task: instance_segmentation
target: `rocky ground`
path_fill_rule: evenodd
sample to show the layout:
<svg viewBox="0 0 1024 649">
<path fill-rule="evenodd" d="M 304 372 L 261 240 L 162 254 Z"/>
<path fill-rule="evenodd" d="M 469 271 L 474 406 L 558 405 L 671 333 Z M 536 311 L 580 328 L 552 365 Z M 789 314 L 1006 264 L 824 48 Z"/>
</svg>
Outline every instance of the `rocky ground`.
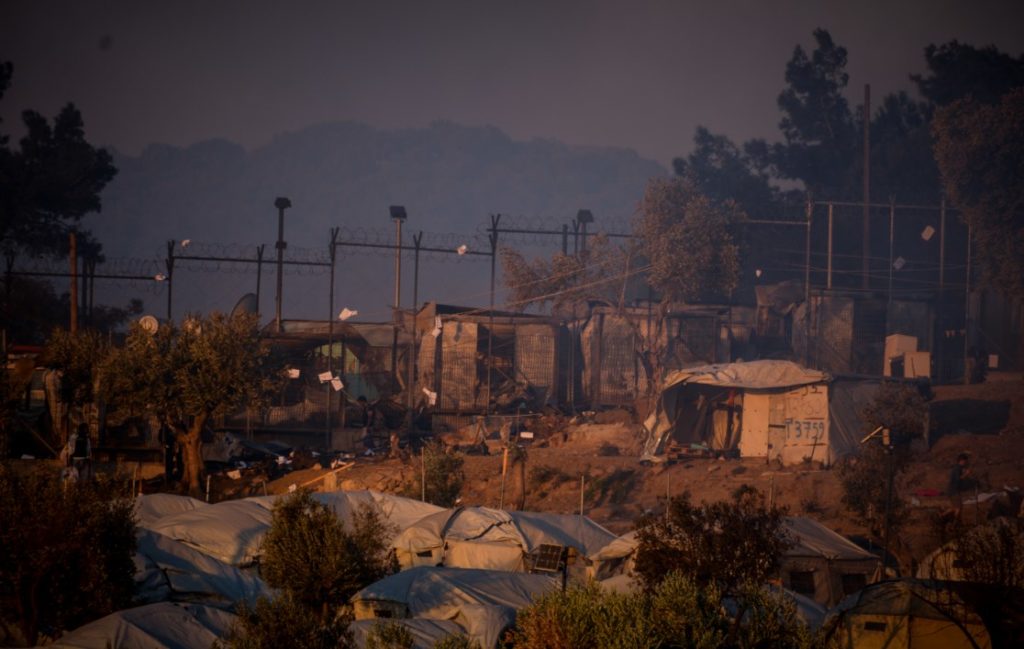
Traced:
<svg viewBox="0 0 1024 649">
<path fill-rule="evenodd" d="M 627 532 L 642 513 L 659 510 L 667 496 L 689 492 L 695 501 L 713 501 L 727 498 L 741 484 L 753 485 L 792 513 L 811 516 L 843 534 L 866 534 L 841 504 L 842 492 L 837 471 L 814 464 L 785 468 L 756 459 L 695 459 L 668 465 L 648 465 L 639 461 L 639 426 L 623 413 L 601 413 L 597 418 L 567 424 L 542 443 L 528 448 L 524 467 L 514 466 L 506 477 L 503 491 L 500 441 L 492 440 L 492 455 L 465 455 L 462 504 L 569 513 L 579 512 L 582 491 L 584 513 L 617 533 Z M 944 492 L 949 472 L 959 452 L 969 451 L 982 493 L 1007 486 L 1024 487 L 1024 381 L 1021 374 L 993 373 L 985 384 L 936 386 L 930 408 L 932 435 L 931 448 L 920 447 L 894 486 L 899 494 L 912 503 L 910 519 L 900 532 L 897 554 L 907 567 L 940 544 L 939 514 L 949 502 L 944 495 L 928 496 L 929 490 Z M 419 466 L 415 461 L 378 458 L 364 458 L 326 478 L 327 488 L 370 489 L 418 495 Z M 322 477 L 331 470 L 313 468 L 294 472 L 268 485 L 268 493 L 286 492 L 292 484 L 308 484 L 315 488 L 324 488 Z M 988 504 L 965 507 L 965 521 L 984 520 Z M 884 469 L 879 467 L 879 479 L 884 479 Z"/>
</svg>

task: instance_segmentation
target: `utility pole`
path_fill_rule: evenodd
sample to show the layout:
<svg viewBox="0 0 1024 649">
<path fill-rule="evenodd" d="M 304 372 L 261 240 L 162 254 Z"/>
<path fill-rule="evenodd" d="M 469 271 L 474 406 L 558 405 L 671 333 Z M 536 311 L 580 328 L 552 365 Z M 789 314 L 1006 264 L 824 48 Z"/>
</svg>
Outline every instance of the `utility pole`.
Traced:
<svg viewBox="0 0 1024 649">
<path fill-rule="evenodd" d="M 405 208 L 399 205 L 393 205 L 389 207 L 390 218 L 395 222 L 396 229 L 394 249 L 395 257 L 393 315 L 393 339 L 391 361 L 391 376 L 393 381 L 398 382 L 397 365 L 398 341 L 398 332 L 400 312 L 401 268 L 402 236 L 402 223 L 406 220 L 407 216 Z"/>
<path fill-rule="evenodd" d="M 76 333 L 78 322 L 78 274 L 77 251 L 77 240 L 76 233 L 73 231 L 69 233 L 69 262 L 71 279 L 70 280 L 70 322 L 69 329 L 72 334 Z"/>
<path fill-rule="evenodd" d="M 501 218 L 501 214 L 492 214 L 489 240 L 491 250 L 490 289 L 490 309 L 488 343 L 488 365 L 486 391 L 486 403 L 485 414 L 489 415 L 491 410 L 493 360 L 494 316 L 495 288 L 496 264 L 496 254 L 498 242 L 498 226 Z"/>
<path fill-rule="evenodd" d="M 173 274 L 175 262 L 174 248 L 177 243 L 173 240 L 167 241 L 167 256 L 165 260 L 165 265 L 167 273 L 165 280 L 167 284 L 167 318 L 168 322 L 172 322 L 173 278 Z"/>
<path fill-rule="evenodd" d="M 810 353 L 811 319 L 810 280 L 810 259 L 811 227 L 814 203 L 809 195 L 806 206 L 805 245 L 805 274 L 804 278 L 805 298 L 805 346 L 804 363 L 805 367 L 809 366 Z"/>
<path fill-rule="evenodd" d="M 275 319 L 275 326 L 277 333 L 282 333 L 282 306 L 283 284 L 283 257 L 284 251 L 287 245 L 284 239 L 284 210 L 293 206 L 287 197 L 277 197 L 274 204 L 278 211 L 278 236 L 276 244 L 277 254 L 277 269 Z"/>
<path fill-rule="evenodd" d="M 967 240 L 965 285 L 964 322 L 964 342 L 963 346 L 964 362 L 964 385 L 969 384 L 971 379 L 969 368 L 969 345 L 971 324 L 970 317 L 971 270 L 971 264 L 972 240 L 971 242 L 972 229 L 969 221 L 967 224 Z"/>
<path fill-rule="evenodd" d="M 421 231 L 413 235 L 414 253 L 413 295 L 412 316 L 412 336 L 409 354 L 406 404 L 407 410 L 406 424 L 408 432 L 412 433 L 415 424 L 413 415 L 414 403 L 414 395 L 418 357 L 417 351 L 418 335 L 417 323 L 418 309 L 418 283 L 419 261 L 423 232 Z"/>
<path fill-rule="evenodd" d="M 867 291 L 870 287 L 870 157 L 870 84 L 865 84 L 864 93 L 863 128 L 863 230 L 862 275 L 862 288 Z"/>
<path fill-rule="evenodd" d="M 330 230 L 331 239 L 329 248 L 330 266 L 329 293 L 328 338 L 328 370 L 333 378 L 333 361 L 334 341 L 333 336 L 335 315 L 334 310 L 335 276 L 337 247 L 336 245 L 339 229 L 335 227 Z M 333 381 L 328 381 L 326 385 L 326 409 L 325 422 L 326 426 L 325 435 L 326 439 L 325 448 L 332 449 L 332 397 Z M 344 376 L 344 355 L 341 360 L 342 366 L 341 375 Z"/>
</svg>

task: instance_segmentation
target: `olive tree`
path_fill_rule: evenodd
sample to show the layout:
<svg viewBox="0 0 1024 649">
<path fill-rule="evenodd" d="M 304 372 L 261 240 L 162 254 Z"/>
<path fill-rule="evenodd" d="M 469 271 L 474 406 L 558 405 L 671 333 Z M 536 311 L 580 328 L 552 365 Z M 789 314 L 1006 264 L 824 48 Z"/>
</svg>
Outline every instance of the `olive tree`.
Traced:
<svg viewBox="0 0 1024 649">
<path fill-rule="evenodd" d="M 206 317 L 188 318 L 181 327 L 163 326 L 151 333 L 138 326 L 132 328 L 123 347 L 116 349 L 108 356 L 103 368 L 105 393 L 109 403 L 138 412 L 150 411 L 172 431 L 183 451 L 185 484 L 192 495 L 200 492 L 203 469 L 201 450 L 203 430 L 214 418 L 236 412 L 243 406 L 259 404 L 272 393 L 282 376 L 283 366 L 272 358 L 267 345 L 260 340 L 256 315 L 242 314 L 229 317 L 218 312 Z"/>
</svg>

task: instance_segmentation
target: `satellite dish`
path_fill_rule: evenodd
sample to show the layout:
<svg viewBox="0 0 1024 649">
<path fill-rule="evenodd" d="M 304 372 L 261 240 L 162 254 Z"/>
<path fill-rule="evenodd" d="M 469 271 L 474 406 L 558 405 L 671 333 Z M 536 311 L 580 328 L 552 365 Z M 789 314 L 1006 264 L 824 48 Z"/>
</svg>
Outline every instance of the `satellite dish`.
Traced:
<svg viewBox="0 0 1024 649">
<path fill-rule="evenodd" d="M 238 301 L 232 310 L 230 316 L 232 318 L 240 314 L 255 314 L 257 309 L 257 298 L 255 294 L 251 293 L 245 293 Z"/>
<path fill-rule="evenodd" d="M 152 315 L 145 315 L 139 319 L 139 323 L 143 330 L 153 335 L 159 328 L 159 322 L 157 318 Z"/>
</svg>

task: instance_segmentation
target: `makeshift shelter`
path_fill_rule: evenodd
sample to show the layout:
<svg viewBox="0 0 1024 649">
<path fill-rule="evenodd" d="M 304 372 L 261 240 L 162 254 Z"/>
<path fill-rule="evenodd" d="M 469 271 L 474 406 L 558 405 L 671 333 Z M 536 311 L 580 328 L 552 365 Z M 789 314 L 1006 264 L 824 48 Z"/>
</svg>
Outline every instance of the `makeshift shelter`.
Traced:
<svg viewBox="0 0 1024 649">
<path fill-rule="evenodd" d="M 163 493 L 140 495 L 136 497 L 135 511 L 137 522 L 140 527 L 150 527 L 162 518 L 172 515 L 192 511 L 208 505 L 209 504 L 192 497 Z"/>
<path fill-rule="evenodd" d="M 880 574 L 881 562 L 878 557 L 864 550 L 847 539 L 817 522 L 805 517 L 784 517 L 780 531 L 792 544 L 784 554 L 780 562 L 781 581 L 784 588 L 797 594 L 811 599 L 821 606 L 832 606 L 848 593 L 856 591 L 877 580 Z M 616 590 L 628 590 L 630 586 L 628 576 L 633 572 L 636 551 L 639 545 L 637 533 L 633 531 L 614 540 L 591 556 L 590 576 Z"/>
<path fill-rule="evenodd" d="M 49 647 L 63 649 L 107 649 L 111 647 L 157 649 L 209 649 L 215 641 L 225 636 L 236 617 L 232 613 L 210 606 L 195 604 L 180 604 L 162 602 L 119 611 L 67 633 Z"/>
<path fill-rule="evenodd" d="M 879 557 L 861 548 L 849 540 L 814 520 L 806 517 L 784 517 L 782 528 L 792 544 L 784 554 L 780 569 L 783 586 L 787 589 L 808 597 L 825 606 L 833 606 L 845 596 L 858 591 L 881 576 L 881 561 Z"/>
<path fill-rule="evenodd" d="M 387 577 L 359 591 L 351 599 L 356 620 L 389 619 L 424 619 L 454 622 L 465 635 L 485 648 L 495 647 L 503 632 L 514 624 L 517 611 L 527 606 L 537 597 L 560 588 L 560 580 L 548 575 L 515 573 L 496 571 L 419 566 Z"/>
<path fill-rule="evenodd" d="M 414 323 L 408 318 L 406 328 L 415 327 L 417 338 L 417 399 L 425 391 L 436 395 L 432 411 L 438 422 L 458 425 L 458 416 L 486 411 L 488 396 L 501 405 L 499 394 L 524 396 L 536 407 L 555 402 L 559 395 L 559 338 L 561 329 L 557 322 L 545 316 L 501 311 L 492 311 L 444 304 L 426 303 L 416 314 Z"/>
<path fill-rule="evenodd" d="M 259 543 L 271 523 L 271 511 L 276 497 L 257 497 L 221 502 L 209 506 L 164 517 L 155 522 L 149 529 L 186 544 L 226 564 L 243 566 L 253 563 L 257 557 Z"/>
<path fill-rule="evenodd" d="M 260 541 L 270 527 L 273 506 L 279 496 L 264 496 L 223 502 L 159 519 L 150 529 L 187 544 L 227 564 L 243 566 L 253 563 L 258 557 Z M 445 510 L 431 504 L 373 491 L 341 491 L 313 494 L 315 499 L 331 508 L 340 519 L 346 522 L 351 521 L 353 513 L 363 504 L 376 506 L 385 520 L 399 529 L 404 529 L 421 518 Z"/>
<path fill-rule="evenodd" d="M 440 566 L 499 570 L 516 572 L 531 569 L 530 557 L 544 545 L 570 549 L 578 556 L 589 557 L 615 539 L 615 535 L 588 518 L 572 515 L 497 510 L 483 507 L 449 509 L 423 518 L 400 533 L 393 542 L 399 561 L 403 568 L 418 566 Z M 582 561 L 573 565 L 582 568 Z"/>
<path fill-rule="evenodd" d="M 831 646 L 870 649 L 877 648 L 904 649 L 941 647 L 945 649 L 987 649 L 992 646 L 991 638 L 980 616 L 956 593 L 939 582 L 918 581 L 906 579 L 878 583 L 846 598 L 832 611 L 824 624 Z"/>
<path fill-rule="evenodd" d="M 750 362 L 703 366 L 669 373 L 655 407 L 644 423 L 646 437 L 643 456 L 649 459 L 663 452 L 670 442 L 684 447 L 695 444 L 723 452 L 735 452 L 744 457 L 778 458 L 785 464 L 797 464 L 809 459 L 830 463 L 846 451 L 851 440 L 830 435 L 828 407 L 830 375 L 786 361 L 761 360 Z"/>
<path fill-rule="evenodd" d="M 135 577 L 137 595 L 140 600 L 148 603 L 169 600 L 215 602 L 232 606 L 239 601 L 254 604 L 258 597 L 271 595 L 269 589 L 261 579 L 254 574 L 229 565 L 171 538 L 146 529 L 139 529 L 137 533 L 137 547 L 134 560 L 136 570 Z"/>
</svg>

